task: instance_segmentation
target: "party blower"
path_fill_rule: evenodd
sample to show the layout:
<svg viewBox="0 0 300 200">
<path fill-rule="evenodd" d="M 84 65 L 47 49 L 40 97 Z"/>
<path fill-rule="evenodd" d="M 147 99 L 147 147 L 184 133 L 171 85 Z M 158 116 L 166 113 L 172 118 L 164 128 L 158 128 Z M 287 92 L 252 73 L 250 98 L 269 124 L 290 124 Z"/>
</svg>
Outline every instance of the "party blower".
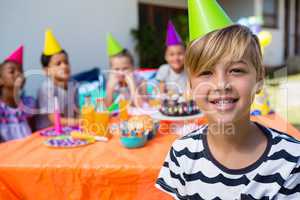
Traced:
<svg viewBox="0 0 300 200">
<path fill-rule="evenodd" d="M 63 130 L 62 132 L 61 119 L 60 112 L 59 108 L 58 99 L 56 95 L 54 98 L 54 120 L 55 132 L 58 134 L 62 134 Z"/>
</svg>

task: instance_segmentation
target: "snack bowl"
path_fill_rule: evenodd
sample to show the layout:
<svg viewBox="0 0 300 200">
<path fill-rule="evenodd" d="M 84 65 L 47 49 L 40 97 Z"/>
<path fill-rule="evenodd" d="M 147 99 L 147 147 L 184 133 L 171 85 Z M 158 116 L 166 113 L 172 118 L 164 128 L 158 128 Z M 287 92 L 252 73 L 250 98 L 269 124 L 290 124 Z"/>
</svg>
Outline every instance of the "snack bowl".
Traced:
<svg viewBox="0 0 300 200">
<path fill-rule="evenodd" d="M 130 149 L 134 148 L 138 148 L 144 146 L 147 141 L 147 137 L 143 135 L 142 137 L 136 136 L 121 136 L 120 139 L 121 144 L 125 147 Z"/>
</svg>

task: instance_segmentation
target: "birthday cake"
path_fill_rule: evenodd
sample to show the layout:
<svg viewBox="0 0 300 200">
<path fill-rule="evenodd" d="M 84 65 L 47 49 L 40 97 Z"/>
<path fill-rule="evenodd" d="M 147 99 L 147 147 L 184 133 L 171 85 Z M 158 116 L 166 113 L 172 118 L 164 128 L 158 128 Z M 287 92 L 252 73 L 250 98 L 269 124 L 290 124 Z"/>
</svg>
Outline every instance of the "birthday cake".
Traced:
<svg viewBox="0 0 300 200">
<path fill-rule="evenodd" d="M 200 113 L 200 111 L 196 103 L 193 99 L 190 98 L 190 99 L 185 98 L 183 95 L 174 94 L 172 95 L 167 95 L 163 97 L 161 106 L 159 110 L 163 115 L 170 116 L 178 116 L 178 117 L 195 115 Z"/>
</svg>

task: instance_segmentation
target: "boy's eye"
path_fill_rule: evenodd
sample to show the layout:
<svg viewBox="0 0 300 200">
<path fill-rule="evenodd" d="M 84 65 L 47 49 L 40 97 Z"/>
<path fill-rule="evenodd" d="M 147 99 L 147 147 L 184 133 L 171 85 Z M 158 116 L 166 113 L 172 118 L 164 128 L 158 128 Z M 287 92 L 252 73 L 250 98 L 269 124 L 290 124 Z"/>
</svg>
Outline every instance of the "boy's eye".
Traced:
<svg viewBox="0 0 300 200">
<path fill-rule="evenodd" d="M 235 74 L 241 74 L 245 73 L 245 70 L 238 68 L 234 68 L 236 69 L 232 69 L 231 68 L 230 73 Z"/>
<path fill-rule="evenodd" d="M 201 76 L 207 76 L 212 75 L 212 72 L 210 71 L 203 71 L 198 75 Z"/>
</svg>

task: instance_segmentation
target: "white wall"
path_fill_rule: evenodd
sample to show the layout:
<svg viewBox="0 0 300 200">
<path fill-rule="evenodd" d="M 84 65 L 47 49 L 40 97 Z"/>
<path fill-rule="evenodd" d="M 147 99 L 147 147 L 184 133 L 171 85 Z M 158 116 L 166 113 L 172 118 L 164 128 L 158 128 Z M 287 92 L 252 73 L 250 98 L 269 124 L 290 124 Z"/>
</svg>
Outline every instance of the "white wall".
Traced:
<svg viewBox="0 0 300 200">
<path fill-rule="evenodd" d="M 133 39 L 130 34 L 130 30 L 137 27 L 138 23 L 138 19 L 137 0 L 90 0 L 86 1 L 80 0 L 29 0 L 21 1 L 1 0 L 0 7 L 0 59 L 1 61 L 13 50 L 21 43 L 25 45 L 25 70 L 32 69 L 41 69 L 39 60 L 43 47 L 45 28 L 50 27 L 53 29 L 55 35 L 61 44 L 63 48 L 67 50 L 70 56 L 70 61 L 72 65 L 72 69 L 74 73 L 92 68 L 94 66 L 106 67 L 108 62 L 106 51 L 105 37 L 108 31 L 112 32 L 122 45 L 133 51 L 134 47 Z M 42 78 L 37 76 L 33 76 L 27 80 L 27 91 L 31 94 L 35 94 Z"/>
</svg>

